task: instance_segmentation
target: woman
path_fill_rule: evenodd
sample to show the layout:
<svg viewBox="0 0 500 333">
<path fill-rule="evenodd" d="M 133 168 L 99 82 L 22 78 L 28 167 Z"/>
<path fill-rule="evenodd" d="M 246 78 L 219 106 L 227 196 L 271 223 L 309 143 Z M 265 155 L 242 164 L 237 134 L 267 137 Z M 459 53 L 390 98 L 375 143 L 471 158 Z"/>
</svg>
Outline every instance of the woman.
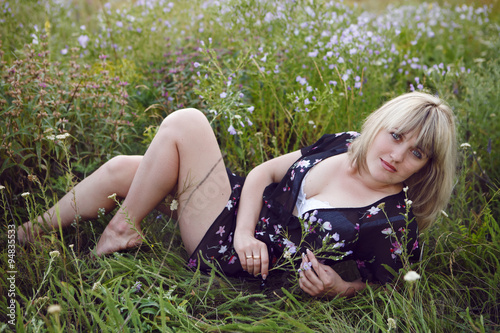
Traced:
<svg viewBox="0 0 500 333">
<path fill-rule="evenodd" d="M 107 197 L 113 194 L 125 200 L 104 231 L 97 245 L 96 253 L 100 255 L 138 246 L 141 242 L 140 221 L 155 207 L 165 211 L 163 200 L 169 194 L 179 193 L 179 226 L 185 247 L 190 256 L 189 266 L 209 269 L 207 262 L 217 263 L 227 275 L 251 274 L 266 279 L 270 268 L 302 252 L 299 286 L 306 292 L 314 296 L 342 294 L 348 296 L 365 287 L 367 282 L 384 283 L 392 278 L 384 264 L 397 271 L 406 259 L 415 260 L 418 249 L 418 231 L 427 228 L 447 202 L 451 192 L 455 159 L 455 127 L 452 111 L 441 99 L 427 94 L 415 92 L 400 96 L 388 102 L 366 119 L 361 135 L 351 132 L 324 136 L 313 145 L 268 161 L 256 167 L 243 179 L 226 170 L 215 136 L 205 116 L 197 110 L 185 109 L 173 113 L 166 118 L 144 156 L 120 156 L 113 158 L 79 184 L 38 220 L 40 224 L 45 220 L 49 228 L 57 227 L 56 205 L 59 211 L 62 228 L 71 224 L 76 213 L 85 219 L 97 217 L 98 208 L 114 209 L 115 201 Z M 362 278 L 351 282 L 345 281 L 330 267 L 332 263 L 355 259 Z M 21 242 L 29 241 L 41 231 L 39 226 L 29 221 L 18 229 L 18 237 Z"/>
</svg>

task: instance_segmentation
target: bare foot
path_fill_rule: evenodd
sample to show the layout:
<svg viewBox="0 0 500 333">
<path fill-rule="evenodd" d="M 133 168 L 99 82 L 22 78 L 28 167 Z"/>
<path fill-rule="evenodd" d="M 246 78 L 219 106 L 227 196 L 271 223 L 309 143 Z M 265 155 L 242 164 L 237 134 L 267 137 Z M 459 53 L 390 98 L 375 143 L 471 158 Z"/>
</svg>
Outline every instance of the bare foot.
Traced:
<svg viewBox="0 0 500 333">
<path fill-rule="evenodd" d="M 96 255 L 99 256 L 139 246 L 142 242 L 142 233 L 140 229 L 133 229 L 130 224 L 123 222 L 114 223 L 110 222 L 99 239 L 96 249 Z"/>
</svg>

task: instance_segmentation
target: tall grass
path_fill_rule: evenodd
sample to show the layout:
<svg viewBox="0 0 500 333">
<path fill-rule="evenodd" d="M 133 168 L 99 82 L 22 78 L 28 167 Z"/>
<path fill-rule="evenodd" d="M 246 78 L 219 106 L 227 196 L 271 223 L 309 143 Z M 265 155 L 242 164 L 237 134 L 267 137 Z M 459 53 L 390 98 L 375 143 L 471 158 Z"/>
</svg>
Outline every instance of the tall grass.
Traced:
<svg viewBox="0 0 500 333">
<path fill-rule="evenodd" d="M 316 299 L 302 293 L 292 275 L 276 271 L 262 290 L 258 281 L 227 278 L 215 271 L 208 275 L 188 270 L 175 221 L 154 211 L 142 222 L 148 247 L 95 259 L 90 254 L 111 215 L 100 214 L 97 220 L 76 223 L 68 230 L 51 232 L 34 244 L 16 248 L 16 326 L 8 324 L 8 281 L 1 281 L 1 331 L 36 332 L 250 331 L 359 332 L 367 331 L 436 332 L 491 332 L 499 330 L 499 207 L 498 203 L 500 130 L 498 93 L 500 80 L 498 2 L 494 6 L 434 3 L 402 2 L 368 12 L 353 4 L 333 1 L 99 1 L 10 1 L 0 4 L 1 75 L 0 86 L 0 211 L 5 231 L 10 223 L 18 225 L 48 208 L 67 190 L 109 158 L 119 154 L 143 154 L 163 117 L 181 107 L 196 107 L 205 112 L 217 134 L 229 168 L 243 174 L 265 160 L 313 142 L 324 133 L 359 129 L 364 117 L 388 99 L 414 89 L 436 93 L 449 102 L 456 114 L 461 147 L 457 180 L 451 203 L 435 225 L 420 237 L 424 247 L 423 260 L 413 267 L 422 277 L 411 285 L 400 277 L 392 284 L 378 288 L 370 287 L 352 298 Z M 8 263 L 7 232 L 2 234 L 2 263 Z M 7 276 L 7 264 L 1 265 L 2 276 Z"/>
</svg>

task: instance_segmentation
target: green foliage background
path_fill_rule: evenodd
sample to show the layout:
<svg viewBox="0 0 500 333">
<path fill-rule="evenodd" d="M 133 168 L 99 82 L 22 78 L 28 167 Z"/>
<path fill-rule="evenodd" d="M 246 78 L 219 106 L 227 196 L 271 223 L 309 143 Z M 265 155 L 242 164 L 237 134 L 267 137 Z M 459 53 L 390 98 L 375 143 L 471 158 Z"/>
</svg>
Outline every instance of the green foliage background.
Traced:
<svg viewBox="0 0 500 333">
<path fill-rule="evenodd" d="M 499 4 L 444 2 L 387 1 L 387 7 L 370 2 L 302 1 L 95 1 L 17 1 L 0 2 L 1 77 L 0 84 L 0 170 L 2 231 L 44 211 L 76 183 L 114 155 L 144 153 L 162 119 L 178 108 L 195 107 L 206 113 L 218 137 L 228 167 L 242 175 L 265 160 L 313 142 L 324 133 L 359 129 L 365 116 L 389 99 L 419 86 L 446 99 L 456 112 L 460 144 L 460 162 L 454 194 L 445 214 L 421 238 L 425 242 L 423 260 L 415 268 L 423 277 L 411 286 L 401 281 L 378 289 L 370 287 L 352 299 L 315 300 L 300 291 L 295 280 L 285 273 L 272 275 L 266 290 L 259 290 L 259 282 L 228 279 L 213 272 L 210 276 L 188 271 L 174 220 L 153 212 L 143 223 L 149 242 L 140 251 L 91 260 L 90 253 L 110 216 L 46 235 L 34 246 L 16 247 L 16 326 L 7 324 L 8 281 L 1 281 L 0 331 L 251 331 L 374 331 L 491 332 L 499 330 L 499 209 L 498 205 L 500 126 Z M 1 234 L 2 277 L 8 273 L 7 232 Z M 60 304 L 62 310 L 58 315 L 46 313 L 50 304 Z M 396 319 L 396 328 L 389 328 L 388 318 Z M 52 258 L 48 253 L 57 250 L 61 256 Z M 67 139 L 56 139 L 67 132 Z"/>
</svg>

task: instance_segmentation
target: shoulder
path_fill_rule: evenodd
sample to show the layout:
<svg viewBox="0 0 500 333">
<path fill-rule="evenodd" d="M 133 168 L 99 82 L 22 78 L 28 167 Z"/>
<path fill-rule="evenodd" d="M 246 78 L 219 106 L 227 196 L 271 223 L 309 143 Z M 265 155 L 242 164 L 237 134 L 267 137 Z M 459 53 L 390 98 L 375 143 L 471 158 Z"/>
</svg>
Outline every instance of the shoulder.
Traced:
<svg viewBox="0 0 500 333">
<path fill-rule="evenodd" d="M 344 132 L 332 134 L 325 134 L 317 141 L 311 145 L 301 149 L 302 154 L 305 155 L 313 153 L 316 151 L 333 150 L 340 149 L 347 150 L 349 146 L 360 134 L 357 132 L 351 131 L 347 131 L 349 132 Z"/>
</svg>

